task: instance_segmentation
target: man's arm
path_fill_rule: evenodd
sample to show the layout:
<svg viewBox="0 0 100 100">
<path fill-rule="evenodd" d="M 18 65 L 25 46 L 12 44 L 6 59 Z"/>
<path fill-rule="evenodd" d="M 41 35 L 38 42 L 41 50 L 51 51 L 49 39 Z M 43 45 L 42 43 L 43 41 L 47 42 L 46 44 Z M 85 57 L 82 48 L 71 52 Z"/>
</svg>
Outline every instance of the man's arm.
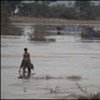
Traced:
<svg viewBox="0 0 100 100">
<path fill-rule="evenodd" d="M 26 54 L 23 54 L 23 60 L 25 55 Z"/>
<path fill-rule="evenodd" d="M 30 63 L 31 61 L 30 52 L 29 54 L 28 52 Z"/>
</svg>

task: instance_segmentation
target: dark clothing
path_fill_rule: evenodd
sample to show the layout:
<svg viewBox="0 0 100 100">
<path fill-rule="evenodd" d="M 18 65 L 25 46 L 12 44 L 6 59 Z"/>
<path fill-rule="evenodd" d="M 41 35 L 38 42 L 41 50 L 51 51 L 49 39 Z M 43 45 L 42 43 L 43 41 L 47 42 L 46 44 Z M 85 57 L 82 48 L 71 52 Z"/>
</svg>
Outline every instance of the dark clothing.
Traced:
<svg viewBox="0 0 100 100">
<path fill-rule="evenodd" d="M 21 65 L 21 67 L 19 68 L 25 67 L 29 67 L 31 63 L 30 56 L 31 55 L 27 52 L 26 51 L 23 55 L 23 59 Z"/>
<path fill-rule="evenodd" d="M 24 68 L 25 66 L 25 68 L 30 66 L 31 62 L 30 64 L 30 60 L 24 60 L 23 58 L 20 68 Z"/>
<path fill-rule="evenodd" d="M 23 55 L 23 59 L 21 63 L 20 70 L 22 67 L 23 71 L 23 76 L 25 76 L 26 69 L 28 69 L 28 75 L 29 77 L 31 73 L 31 69 L 35 68 L 33 66 L 33 64 L 31 64 L 30 55 L 27 51 L 28 50 L 26 50 Z"/>
<path fill-rule="evenodd" d="M 27 52 L 26 51 L 23 55 L 23 59 L 27 61 L 28 60 L 29 62 L 30 58 L 30 54 Z"/>
</svg>

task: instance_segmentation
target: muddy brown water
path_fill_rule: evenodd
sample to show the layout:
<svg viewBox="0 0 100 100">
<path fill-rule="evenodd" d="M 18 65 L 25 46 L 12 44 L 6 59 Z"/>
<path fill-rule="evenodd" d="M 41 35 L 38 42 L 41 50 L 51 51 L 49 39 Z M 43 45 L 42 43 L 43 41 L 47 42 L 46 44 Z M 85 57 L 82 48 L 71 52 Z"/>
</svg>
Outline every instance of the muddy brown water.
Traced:
<svg viewBox="0 0 100 100">
<path fill-rule="evenodd" d="M 100 92 L 100 40 L 81 40 L 81 38 L 80 37 L 70 36 L 64 35 L 66 36 L 51 36 L 51 37 L 56 39 L 56 42 L 52 42 L 48 43 L 44 42 L 29 41 L 27 36 L 1 36 L 1 98 L 4 99 L 51 99 L 56 98 L 56 99 L 60 98 L 64 98 L 68 95 L 72 93 L 77 93 L 82 94 L 82 92 L 76 87 L 75 82 L 67 78 L 72 76 L 77 78 L 77 76 L 81 80 L 77 80 L 81 86 L 87 89 L 87 91 L 97 93 L 95 92 Z M 31 55 L 31 59 L 33 64 L 34 64 L 35 68 L 34 74 L 31 75 L 30 79 L 18 79 L 19 74 L 18 71 L 22 58 L 23 52 L 23 48 L 24 48 L 26 47 L 28 48 Z"/>
</svg>

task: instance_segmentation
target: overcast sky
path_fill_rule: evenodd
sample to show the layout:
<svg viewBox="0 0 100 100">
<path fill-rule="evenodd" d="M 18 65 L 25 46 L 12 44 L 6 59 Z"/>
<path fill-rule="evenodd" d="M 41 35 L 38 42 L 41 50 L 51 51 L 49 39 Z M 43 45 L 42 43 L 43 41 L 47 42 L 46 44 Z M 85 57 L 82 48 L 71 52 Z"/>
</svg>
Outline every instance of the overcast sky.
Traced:
<svg viewBox="0 0 100 100">
<path fill-rule="evenodd" d="M 58 4 L 65 4 L 65 5 L 68 5 L 69 2 L 71 2 L 74 3 L 75 2 L 75 0 L 70 0 L 68 1 L 66 0 L 66 1 L 59 1 L 59 0 L 53 3 L 54 4 L 58 3 Z M 94 2 L 97 5 L 100 4 L 100 1 L 91 1 Z M 29 3 L 30 2 L 31 3 L 32 1 L 31 0 L 30 1 L 24 1 Z M 34 1 L 34 0 L 33 0 Z"/>
<path fill-rule="evenodd" d="M 74 3 L 75 1 L 76 0 L 72 1 L 71 0 L 69 1 L 58 1 L 54 3 L 57 3 L 69 5 L 67 4 L 70 2 Z M 100 1 L 91 1 L 93 2 L 97 5 L 100 4 Z"/>
</svg>

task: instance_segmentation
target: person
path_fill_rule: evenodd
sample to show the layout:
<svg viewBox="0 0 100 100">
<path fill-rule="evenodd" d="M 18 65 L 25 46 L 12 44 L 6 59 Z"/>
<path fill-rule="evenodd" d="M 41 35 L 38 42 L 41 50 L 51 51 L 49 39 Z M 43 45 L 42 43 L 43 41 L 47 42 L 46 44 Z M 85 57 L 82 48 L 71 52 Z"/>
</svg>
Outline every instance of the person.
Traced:
<svg viewBox="0 0 100 100">
<path fill-rule="evenodd" d="M 22 61 L 19 71 L 20 73 L 20 69 L 23 68 L 23 74 L 25 74 L 25 69 L 27 68 L 30 74 L 31 72 L 30 64 L 31 65 L 30 53 L 28 53 L 28 49 L 26 48 L 24 48 L 23 60 Z"/>
</svg>

